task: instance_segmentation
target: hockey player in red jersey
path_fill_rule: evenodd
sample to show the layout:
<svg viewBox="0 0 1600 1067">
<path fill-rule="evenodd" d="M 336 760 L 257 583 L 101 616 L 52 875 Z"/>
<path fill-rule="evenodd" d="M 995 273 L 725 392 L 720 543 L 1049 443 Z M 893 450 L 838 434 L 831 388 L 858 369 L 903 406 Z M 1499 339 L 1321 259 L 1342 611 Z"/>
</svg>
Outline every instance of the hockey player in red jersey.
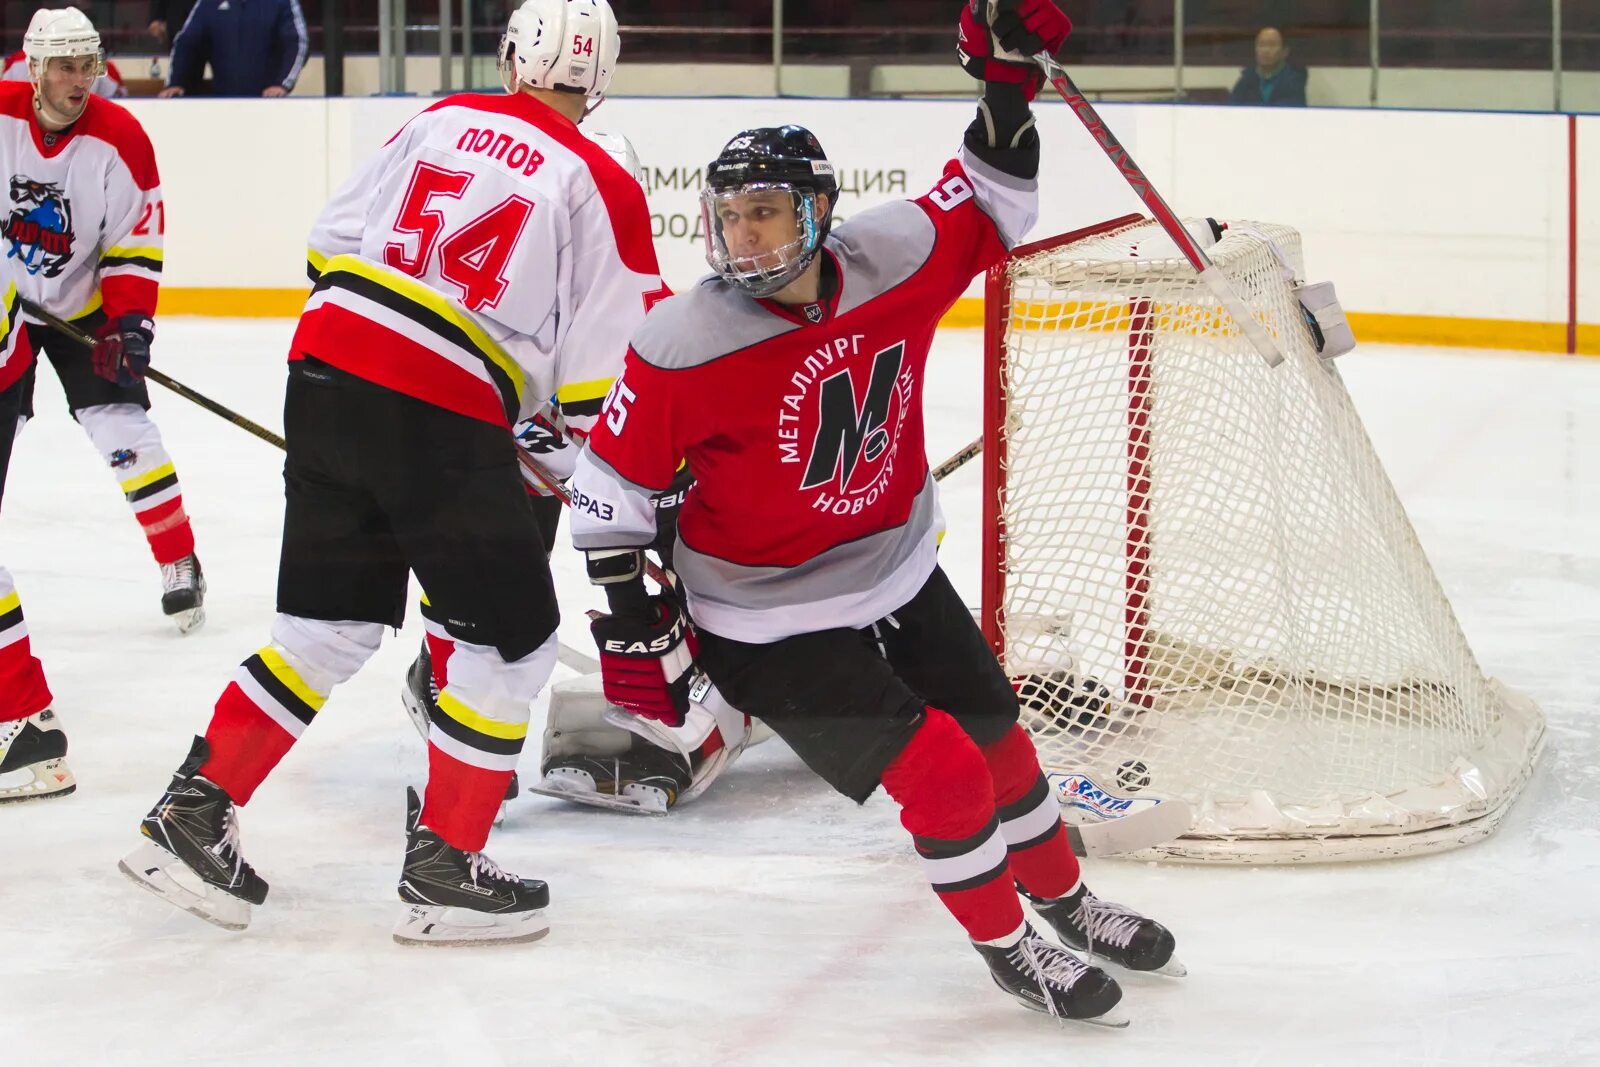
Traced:
<svg viewBox="0 0 1600 1067">
<path fill-rule="evenodd" d="M 243 858 L 235 815 L 321 711 L 331 689 L 353 675 L 378 647 L 384 628 L 402 624 L 410 571 L 416 574 L 454 641 L 448 679 L 429 729 L 427 796 L 410 791 L 396 941 L 418 944 L 532 940 L 546 933 L 547 886 L 505 873 L 481 852 L 525 738 L 531 703 L 555 666 L 558 611 L 543 544 L 519 473 L 511 427 L 546 398 L 610 365 L 660 282 L 641 188 L 576 125 L 606 90 L 619 50 L 616 21 L 604 0 L 528 0 L 512 17 L 500 50 L 505 96 L 451 95 L 415 117 L 335 194 L 312 229 L 310 257 L 316 281 L 292 343 L 286 401 L 286 504 L 276 620 L 268 644 L 246 659 L 218 699 L 209 727 L 141 826 L 144 841 L 121 865 L 143 887 L 222 926 L 242 928 L 268 887 Z"/>
<path fill-rule="evenodd" d="M 925 454 L 921 409 L 925 360 L 939 319 L 969 283 L 1022 238 L 1036 216 L 1038 141 L 1028 103 L 1042 78 L 1026 57 L 1061 46 L 1071 25 L 1051 0 L 991 0 L 961 13 L 962 64 L 985 83 L 983 101 L 958 153 L 929 194 L 862 212 L 829 232 L 838 183 L 815 137 L 797 126 L 748 130 L 732 139 L 708 169 L 702 204 L 713 275 L 656 308 L 639 331 L 573 478 L 573 541 L 587 556 L 590 578 L 606 589 L 612 613 L 593 624 L 609 699 L 642 715 L 675 722 L 684 712 L 697 663 L 731 703 L 766 723 L 839 792 L 861 802 L 881 785 L 897 802 L 935 892 L 969 934 L 998 984 L 1028 1007 L 1065 1017 L 1107 1021 L 1121 991 L 1110 975 L 1042 936 L 1025 920 L 1017 888 L 1066 943 L 1130 970 L 1181 973 L 1167 929 L 1087 890 L 1029 736 L 1020 728 L 1016 693 L 935 559 L 942 521 Z M 685 458 L 696 480 L 680 513 L 675 558 L 699 644 L 671 597 L 646 595 L 638 551 L 656 532 L 649 501 Z"/>
<path fill-rule="evenodd" d="M 163 253 L 165 211 L 154 152 L 142 127 L 127 110 L 90 92 L 104 65 L 99 35 L 87 17 L 72 7 L 36 11 L 24 39 L 31 84 L 0 80 L 0 152 L 10 184 L 9 212 L 0 228 L 5 251 L 0 276 L 15 284 L 19 295 L 98 339 L 92 354 L 65 335 L 34 322 L 28 329 L 33 348 L 48 357 L 60 381 L 71 412 L 110 469 L 139 522 L 163 577 L 162 609 L 186 633 L 203 623 L 204 583 L 175 467 L 150 416 L 144 372 L 149 363 Z M 32 373 L 25 380 L 20 407 L 23 420 L 32 417 Z"/>
</svg>

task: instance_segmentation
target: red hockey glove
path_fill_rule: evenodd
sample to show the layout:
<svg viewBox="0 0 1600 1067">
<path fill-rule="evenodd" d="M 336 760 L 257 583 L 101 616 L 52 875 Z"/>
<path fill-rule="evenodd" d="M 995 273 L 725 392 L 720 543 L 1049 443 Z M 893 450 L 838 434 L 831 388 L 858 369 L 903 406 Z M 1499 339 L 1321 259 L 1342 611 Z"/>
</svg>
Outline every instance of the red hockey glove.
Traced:
<svg viewBox="0 0 1600 1067">
<path fill-rule="evenodd" d="M 983 81 L 1021 85 L 1027 99 L 1031 101 L 1043 82 L 1043 73 L 1030 58 L 1040 52 L 1055 53 L 1071 33 L 1071 20 L 1050 0 L 974 0 L 962 8 L 958 28 L 958 60 L 972 77 Z"/>
<path fill-rule="evenodd" d="M 591 620 L 591 631 L 598 646 L 604 695 L 609 702 L 641 716 L 673 726 L 681 726 L 689 708 L 689 692 L 694 676 L 694 658 L 697 648 L 693 632 L 675 600 L 662 594 L 648 598 L 648 613 L 600 615 Z"/>
<path fill-rule="evenodd" d="M 106 322 L 99 329 L 92 355 L 92 369 L 97 376 L 124 387 L 133 387 L 143 380 L 150 363 L 150 344 L 153 339 L 153 321 L 139 314 L 129 314 Z"/>
</svg>

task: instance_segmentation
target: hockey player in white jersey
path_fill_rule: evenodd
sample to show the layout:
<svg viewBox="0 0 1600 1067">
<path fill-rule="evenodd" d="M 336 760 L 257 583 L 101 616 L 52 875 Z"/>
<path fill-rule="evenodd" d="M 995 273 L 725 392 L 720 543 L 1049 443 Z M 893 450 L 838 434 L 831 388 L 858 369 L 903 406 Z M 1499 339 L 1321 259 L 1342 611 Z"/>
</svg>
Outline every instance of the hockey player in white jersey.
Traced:
<svg viewBox="0 0 1600 1067">
<path fill-rule="evenodd" d="M 594 675 L 552 685 L 535 792 L 572 802 L 636 814 L 663 814 L 680 802 L 698 796 L 754 741 L 769 736 L 710 692 L 681 727 L 672 728 L 630 716 L 605 702 Z M 518 443 L 550 477 L 565 483 L 622 361 L 618 351 L 615 366 L 601 376 L 563 388 L 545 408 L 515 427 Z M 425 629 L 425 641 L 407 673 L 401 702 L 424 740 L 430 732 L 439 693 L 445 687 L 454 643 L 442 618 L 424 595 L 420 607 Z M 525 471 L 525 481 L 545 545 L 553 546 L 563 503 L 541 479 Z M 690 478 L 684 469 L 672 488 L 656 497 L 664 565 L 670 570 L 670 546 L 675 514 Z M 586 136 L 607 151 L 630 174 L 643 183 L 643 169 L 632 143 L 622 134 L 584 130 Z M 509 803 L 521 790 L 514 772 L 505 797 Z"/>
<path fill-rule="evenodd" d="M 268 888 L 243 857 L 236 813 L 319 714 L 332 688 L 353 675 L 404 617 L 409 572 L 415 572 L 456 643 L 430 732 L 426 797 L 410 789 L 396 940 L 411 944 L 533 940 L 545 932 L 546 885 L 501 871 L 482 851 L 526 735 L 531 703 L 556 663 L 558 609 L 542 542 L 522 484 L 511 429 L 546 398 L 613 365 L 631 327 L 661 287 L 641 188 L 576 125 L 603 95 L 619 53 L 616 20 L 604 0 L 528 0 L 512 16 L 500 53 L 508 94 L 446 97 L 415 117 L 333 196 L 309 239 L 316 283 L 292 343 L 286 401 L 286 507 L 277 594 L 279 612 L 268 643 L 246 659 L 217 701 L 211 721 L 140 828 L 144 841 L 121 865 L 139 885 L 222 926 L 241 929 Z"/>
<path fill-rule="evenodd" d="M 141 125 L 125 108 L 90 92 L 104 65 L 99 35 L 86 15 L 70 7 L 36 11 L 23 40 L 31 82 L 0 81 L 0 162 L 9 181 L 8 213 L 0 225 L 0 278 L 15 285 L 20 296 L 97 338 L 92 354 L 71 338 L 34 322 L 28 338 L 52 363 L 72 412 L 111 471 L 140 524 L 162 576 L 162 609 L 186 633 L 203 622 L 204 583 L 177 474 L 149 412 L 150 402 L 143 374 L 150 360 L 163 251 L 165 209 L 154 152 Z M 31 372 L 20 396 L 22 421 L 33 415 Z"/>
<path fill-rule="evenodd" d="M 544 407 L 514 427 L 517 443 L 547 475 L 562 483 L 571 475 L 577 453 L 597 417 L 604 398 L 621 366 L 623 352 L 619 350 L 609 368 L 597 352 L 592 379 L 564 385 Z M 406 674 L 401 703 L 425 740 L 436 712 L 437 695 L 447 685 L 449 660 L 455 646 L 444 621 L 424 593 L 418 608 L 424 620 L 425 637 L 417 656 Z M 547 548 L 555 543 L 563 502 L 541 478 L 524 470 L 526 486 L 542 540 Z M 643 169 L 631 142 L 621 134 L 583 129 L 584 136 L 605 150 L 629 174 L 642 183 Z M 514 772 L 505 797 L 508 802 L 519 794 L 519 778 Z M 642 321 L 643 307 L 636 312 Z"/>
<path fill-rule="evenodd" d="M 53 700 L 40 661 L 33 655 L 20 601 L 10 572 L 0 565 L 0 803 L 65 796 L 75 791 L 75 780 L 66 763 L 67 738 L 51 705 Z M 14 426 L 18 418 L 26 379 L 33 366 L 33 355 L 20 317 L 15 283 L 0 285 L 0 426 Z M 3 495 L 15 436 L 14 432 L 0 432 L 0 499 Z"/>
</svg>

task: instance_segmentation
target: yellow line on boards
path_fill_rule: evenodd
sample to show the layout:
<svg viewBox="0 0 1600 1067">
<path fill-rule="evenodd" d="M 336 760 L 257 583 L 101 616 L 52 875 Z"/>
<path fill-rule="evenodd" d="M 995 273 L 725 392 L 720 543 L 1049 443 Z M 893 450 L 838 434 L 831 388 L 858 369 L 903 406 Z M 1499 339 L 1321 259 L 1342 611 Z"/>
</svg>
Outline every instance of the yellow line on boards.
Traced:
<svg viewBox="0 0 1600 1067">
<path fill-rule="evenodd" d="M 1358 341 L 1415 345 L 1429 345 L 1556 353 L 1566 352 L 1566 326 L 1562 323 L 1350 312 L 1349 318 Z M 305 288 L 208 288 L 164 286 L 160 292 L 159 314 L 219 317 L 297 317 L 308 295 Z M 981 328 L 984 316 L 982 298 L 960 298 L 941 321 L 941 327 L 953 329 Z M 1600 324 L 1580 324 L 1577 331 L 1577 353 L 1600 356 Z"/>
<path fill-rule="evenodd" d="M 164 286 L 160 288 L 157 315 L 187 315 L 217 317 L 260 317 L 293 318 L 299 315 L 309 294 L 308 288 L 213 288 Z"/>
</svg>

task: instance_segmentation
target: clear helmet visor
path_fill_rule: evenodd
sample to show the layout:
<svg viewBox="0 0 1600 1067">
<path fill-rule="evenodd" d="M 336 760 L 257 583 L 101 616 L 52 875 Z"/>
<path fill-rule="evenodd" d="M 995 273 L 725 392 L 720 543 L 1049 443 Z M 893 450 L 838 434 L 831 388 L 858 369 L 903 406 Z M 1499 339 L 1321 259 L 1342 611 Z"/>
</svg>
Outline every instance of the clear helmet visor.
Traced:
<svg viewBox="0 0 1600 1067">
<path fill-rule="evenodd" d="M 707 246 L 707 262 L 717 274 L 755 297 L 768 297 L 782 290 L 805 273 L 820 246 L 824 228 L 818 214 L 815 194 L 785 182 L 759 182 L 728 189 L 704 189 L 701 196 L 702 220 Z"/>
</svg>

